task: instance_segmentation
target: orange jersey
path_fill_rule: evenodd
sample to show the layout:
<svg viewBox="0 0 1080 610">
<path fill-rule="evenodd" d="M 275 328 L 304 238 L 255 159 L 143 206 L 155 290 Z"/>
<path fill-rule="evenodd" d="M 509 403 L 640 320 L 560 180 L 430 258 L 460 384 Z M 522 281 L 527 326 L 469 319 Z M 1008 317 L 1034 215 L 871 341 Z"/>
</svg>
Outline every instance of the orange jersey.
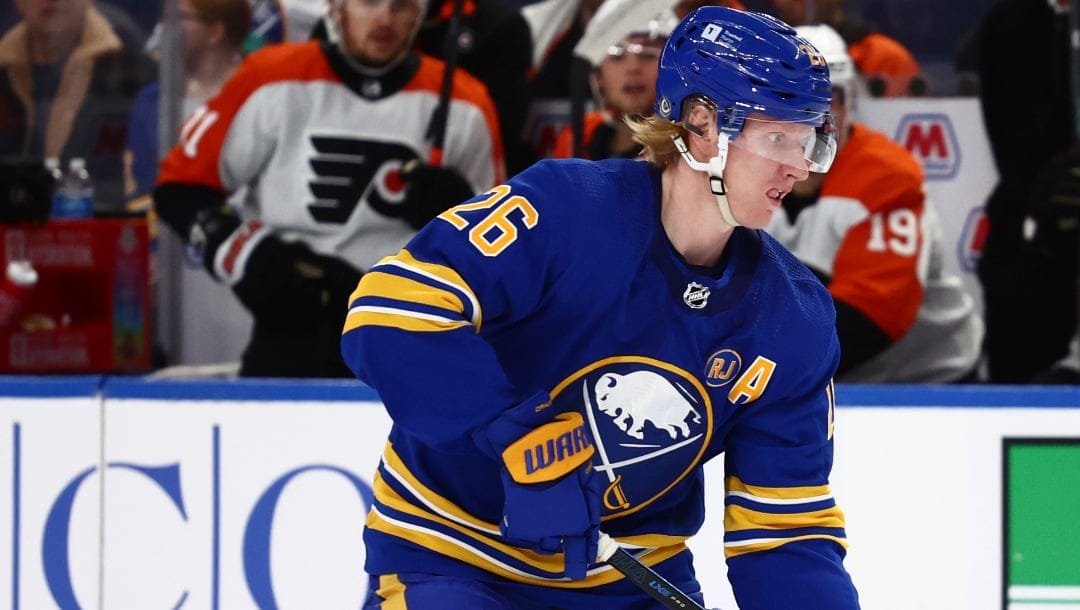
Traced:
<svg viewBox="0 0 1080 610">
<path fill-rule="evenodd" d="M 582 127 L 582 149 L 586 150 L 597 128 L 606 121 L 611 120 L 610 115 L 604 111 L 593 111 L 585 114 Z M 573 156 L 573 134 L 570 124 L 563 128 L 558 137 L 551 154 L 551 158 L 569 158 Z"/>
<path fill-rule="evenodd" d="M 431 160 L 433 148 L 424 133 L 438 102 L 444 63 L 428 56 L 411 56 L 383 77 L 365 77 L 341 65 L 344 60 L 315 41 L 266 47 L 248 56 L 214 99 L 193 114 L 182 128 L 180 142 L 162 162 L 158 182 L 207 186 L 227 194 L 248 188 L 243 216 L 285 237 L 304 241 L 317 251 L 341 256 L 363 269 L 400 248 L 414 232 L 405 221 L 384 212 L 405 198 L 398 170 L 411 159 Z M 477 192 L 505 180 L 502 146 L 494 106 L 483 85 L 464 71 L 455 72 L 441 164 L 458 170 Z"/>
<path fill-rule="evenodd" d="M 886 334 L 892 343 L 885 351 L 839 379 L 846 381 L 944 381 L 971 370 L 977 360 L 983 325 L 974 310 L 974 301 L 964 292 L 959 279 L 945 274 L 940 227 L 923 189 L 924 174 L 916 158 L 886 135 L 853 123 L 849 139 L 839 151 L 815 202 L 791 219 L 786 210 L 776 211 L 767 230 L 806 264 L 828 278 L 828 289 L 835 299 L 856 309 Z"/>
<path fill-rule="evenodd" d="M 848 224 L 830 265 L 832 281 L 828 287 L 834 297 L 854 306 L 872 320 L 894 340 L 903 334 L 914 320 L 923 296 L 923 287 L 916 271 L 919 251 L 925 246 L 925 237 L 919 227 L 925 208 L 925 194 L 923 190 L 923 171 L 915 158 L 898 144 L 883 134 L 855 124 L 850 137 L 838 155 L 821 189 L 819 205 L 832 199 L 858 205 L 859 221 Z"/>
</svg>

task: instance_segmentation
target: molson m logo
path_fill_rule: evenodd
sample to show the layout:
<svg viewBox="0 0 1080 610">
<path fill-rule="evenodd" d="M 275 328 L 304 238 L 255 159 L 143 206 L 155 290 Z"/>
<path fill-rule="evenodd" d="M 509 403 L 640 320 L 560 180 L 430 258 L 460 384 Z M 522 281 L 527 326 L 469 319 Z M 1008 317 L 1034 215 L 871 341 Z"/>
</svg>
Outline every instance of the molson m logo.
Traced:
<svg viewBox="0 0 1080 610">
<path fill-rule="evenodd" d="M 960 147 L 949 117 L 945 114 L 914 114 L 906 115 L 901 119 L 894 139 L 912 153 L 922 163 L 927 180 L 942 180 L 954 178 L 959 168 L 961 160 Z"/>
</svg>

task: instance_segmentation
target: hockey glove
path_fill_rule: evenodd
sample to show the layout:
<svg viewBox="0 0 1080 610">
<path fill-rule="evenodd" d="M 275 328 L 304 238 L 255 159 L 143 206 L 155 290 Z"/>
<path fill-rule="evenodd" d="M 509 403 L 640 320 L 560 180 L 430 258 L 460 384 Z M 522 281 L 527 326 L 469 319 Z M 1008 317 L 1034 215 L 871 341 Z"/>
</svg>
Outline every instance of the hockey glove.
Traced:
<svg viewBox="0 0 1080 610">
<path fill-rule="evenodd" d="M 440 213 L 472 197 L 475 193 L 472 187 L 459 172 L 451 168 L 431 166 L 415 159 L 403 165 L 400 175 L 405 187 L 405 198 L 400 207 L 402 218 L 414 228 L 418 230 Z"/>
<path fill-rule="evenodd" d="M 216 268 L 223 271 L 232 271 L 233 290 L 243 305 L 250 310 L 257 323 L 265 328 L 286 332 L 306 332 L 317 327 L 329 315 L 337 315 L 347 307 L 346 300 L 361 276 L 360 272 L 347 263 L 337 258 L 315 254 L 306 244 L 299 242 L 285 242 L 273 235 L 266 234 L 259 236 L 244 261 L 229 261 L 218 255 Z M 228 269 L 230 262 L 237 268 L 242 264 L 242 269 Z M 242 239 L 246 226 L 239 231 Z"/>
<path fill-rule="evenodd" d="M 210 273 L 214 274 L 213 262 L 216 254 L 221 245 L 232 236 L 241 223 L 237 214 L 228 205 L 223 204 L 200 209 L 196 212 L 188 233 L 187 246 Z"/>
<path fill-rule="evenodd" d="M 1080 215 L 1080 153 L 1065 152 L 1054 156 L 1044 166 L 1029 191 L 1029 212 L 1042 223 L 1049 222 L 1059 226 L 1052 227 L 1058 230 L 1075 229 Z"/>
<path fill-rule="evenodd" d="M 592 464 L 594 449 L 591 436 L 581 415 L 577 412 L 553 413 L 548 393 L 539 393 L 508 411 L 473 435 L 477 444 L 503 463 L 501 479 L 505 498 L 500 529 L 507 542 L 543 553 L 563 552 L 565 556 L 565 576 L 573 580 L 583 579 L 590 564 L 597 560 L 600 513 L 601 481 Z"/>
</svg>

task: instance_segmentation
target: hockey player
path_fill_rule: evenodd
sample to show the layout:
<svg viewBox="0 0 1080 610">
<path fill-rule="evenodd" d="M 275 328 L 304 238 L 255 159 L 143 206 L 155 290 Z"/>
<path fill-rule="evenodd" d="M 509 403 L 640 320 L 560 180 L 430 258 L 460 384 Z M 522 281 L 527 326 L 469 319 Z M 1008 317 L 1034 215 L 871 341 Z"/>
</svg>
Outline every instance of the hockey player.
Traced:
<svg viewBox="0 0 1080 610">
<path fill-rule="evenodd" d="M 762 230 L 796 181 L 828 168 L 834 153 L 827 66 L 813 48 L 784 23 L 762 14 L 704 6 L 678 24 L 661 54 L 654 116 L 632 122 L 650 160 L 546 160 L 431 221 L 402 251 L 369 269 L 352 296 L 342 341 L 343 354 L 358 377 L 376 388 L 395 422 L 374 482 L 375 501 L 366 521 L 366 569 L 373 579 L 366 608 L 484 608 L 490 610 L 570 608 L 644 609 L 656 604 L 612 567 L 596 563 L 598 532 L 602 529 L 684 591 L 702 601 L 686 542 L 703 524 L 703 463 L 726 451 L 725 545 L 730 579 L 742 610 L 850 610 L 858 607 L 857 594 L 842 562 L 845 552 L 844 518 L 831 493 L 833 376 L 839 357 L 832 298 L 810 271 Z"/>
<path fill-rule="evenodd" d="M 613 157 L 633 158 L 642 151 L 641 145 L 633 141 L 630 127 L 622 120 L 625 115 L 650 115 L 655 98 L 655 85 L 660 53 L 675 20 L 670 10 L 643 20 L 634 15 L 631 7 L 641 0 L 607 0 L 591 21 L 575 51 L 580 56 L 587 56 L 593 68 L 590 77 L 590 84 L 598 109 L 584 114 L 581 129 L 581 157 L 597 160 Z M 568 124 L 559 135 L 551 156 L 555 158 L 573 157 L 574 126 Z"/>
<path fill-rule="evenodd" d="M 270 46 L 250 55 L 211 101 L 185 124 L 180 142 L 163 161 L 154 199 L 159 216 L 200 255 L 211 275 L 229 285 L 254 318 L 252 337 L 242 357 L 241 376 L 333 376 L 350 374 L 340 357 L 340 330 L 348 296 L 365 268 L 398 249 L 431 217 L 504 179 L 502 149 L 494 107 L 482 85 L 462 71 L 455 72 L 444 147 L 436 151 L 424 137 L 426 122 L 438 103 L 443 63 L 409 50 L 425 9 L 425 0 L 334 0 L 327 17 L 328 40 Z M 250 187 L 247 202 L 238 214 L 224 204 L 226 196 L 244 186 Z"/>
<path fill-rule="evenodd" d="M 828 25 L 799 26 L 797 30 L 823 54 L 829 65 L 834 94 L 832 108 L 837 120 L 838 155 L 828 174 L 813 173 L 783 199 L 783 210 L 773 216 L 767 230 L 819 275 L 828 288 L 837 311 L 837 328 L 842 350 L 837 379 L 846 382 L 937 382 L 974 381 L 983 335 L 983 323 L 960 280 L 944 269 L 943 241 L 934 208 L 926 196 L 922 169 L 912 154 L 889 137 L 851 119 L 853 106 L 860 88 L 856 68 L 840 35 Z"/>
</svg>

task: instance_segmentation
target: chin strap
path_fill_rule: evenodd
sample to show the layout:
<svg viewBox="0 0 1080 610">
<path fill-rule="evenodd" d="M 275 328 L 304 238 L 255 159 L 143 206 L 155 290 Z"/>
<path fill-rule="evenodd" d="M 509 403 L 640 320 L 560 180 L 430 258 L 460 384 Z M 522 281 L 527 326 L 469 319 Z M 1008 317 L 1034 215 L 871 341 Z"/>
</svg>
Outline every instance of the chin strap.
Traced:
<svg viewBox="0 0 1080 610">
<path fill-rule="evenodd" d="M 685 142 L 681 136 L 673 135 L 672 140 L 677 150 L 688 165 L 693 170 L 706 173 L 709 177 L 710 189 L 715 198 L 722 217 L 726 223 L 734 227 L 743 226 L 735 219 L 727 197 L 726 185 L 723 178 L 723 174 L 726 164 L 729 141 L 729 135 L 721 132 L 718 136 L 718 153 L 706 163 L 697 160 L 691 155 Z"/>
</svg>

